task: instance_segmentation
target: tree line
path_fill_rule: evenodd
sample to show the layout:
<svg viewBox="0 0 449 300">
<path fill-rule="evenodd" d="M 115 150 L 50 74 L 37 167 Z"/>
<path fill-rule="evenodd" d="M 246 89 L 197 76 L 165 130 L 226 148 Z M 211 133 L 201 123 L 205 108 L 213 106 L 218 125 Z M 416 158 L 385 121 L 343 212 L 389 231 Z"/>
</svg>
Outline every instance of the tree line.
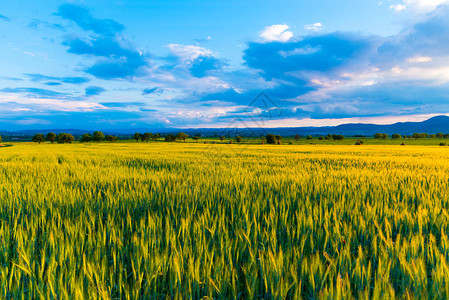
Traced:
<svg viewBox="0 0 449 300">
<path fill-rule="evenodd" d="M 136 141 L 137 143 L 140 139 L 143 142 L 147 142 L 151 140 L 156 141 L 161 137 L 161 134 L 158 133 L 156 134 L 146 132 L 144 133 L 138 133 L 136 132 L 133 137 Z"/>
<path fill-rule="evenodd" d="M 424 133 L 414 133 L 411 135 L 402 135 L 395 133 L 391 135 L 391 139 L 399 139 L 403 138 L 414 139 L 437 138 L 442 139 L 448 139 L 449 137 L 449 133 L 445 134 L 441 133 L 432 134 Z M 375 139 L 388 139 L 389 135 L 385 133 L 376 133 L 374 136 Z"/>
<path fill-rule="evenodd" d="M 60 144 L 71 143 L 75 141 L 75 137 L 69 133 L 62 133 L 56 134 L 50 131 L 46 136 L 40 133 L 36 134 L 32 137 L 32 141 L 39 144 L 48 141 L 53 144 L 55 141 Z M 96 131 L 92 134 L 86 133 L 81 136 L 79 141 L 82 143 L 93 142 L 100 142 L 104 140 L 111 142 L 115 142 L 119 139 L 117 136 L 111 135 L 104 135 L 104 133 L 100 131 Z"/>
<path fill-rule="evenodd" d="M 189 135 L 183 132 L 180 132 L 176 134 L 170 134 L 162 135 L 158 133 L 154 134 L 149 132 L 141 133 L 136 133 L 132 136 L 137 142 L 142 141 L 140 142 L 158 141 L 162 136 L 166 142 L 185 141 L 189 138 Z M 60 144 L 75 142 L 75 137 L 69 133 L 61 133 L 57 134 L 50 132 L 46 135 L 39 133 L 32 136 L 32 141 L 39 144 L 48 141 L 52 143 L 56 142 Z M 435 138 L 443 139 L 449 139 L 449 134 L 444 134 L 440 132 L 435 134 L 421 133 L 414 133 L 411 135 L 402 135 L 395 133 L 390 136 L 385 133 L 377 133 L 373 135 L 374 139 L 399 139 L 403 138 L 414 139 Z M 92 142 L 99 142 L 103 141 L 114 142 L 120 139 L 116 136 L 112 135 L 106 135 L 100 131 L 95 131 L 91 134 L 89 133 L 85 133 L 80 137 L 79 142 L 83 143 Z M 282 136 L 269 133 L 267 135 L 261 137 L 263 143 L 272 144 L 281 144 Z M 335 141 L 342 140 L 346 137 L 340 134 L 327 134 L 329 135 L 317 137 L 320 140 L 333 140 Z M 229 143 L 236 142 L 240 144 L 243 140 L 242 136 L 237 136 L 230 139 Z M 196 134 L 191 138 L 196 141 L 201 139 L 200 134 Z M 297 142 L 303 138 L 297 134 L 293 137 Z M 226 137 L 222 135 L 218 137 L 222 143 Z M 310 135 L 306 135 L 306 140 L 311 140 L 314 138 Z M 2 142 L 1 135 L 0 137 L 0 143 Z"/>
<path fill-rule="evenodd" d="M 345 137 L 343 135 L 339 134 L 330 134 L 330 133 L 325 136 L 319 136 L 318 139 L 321 140 L 332 140 L 336 141 L 339 140 L 343 140 Z M 295 140 L 297 141 L 301 140 L 302 137 L 299 135 L 297 133 L 294 137 Z M 307 135 L 306 138 L 306 140 L 311 140 L 314 138 L 310 135 Z"/>
</svg>

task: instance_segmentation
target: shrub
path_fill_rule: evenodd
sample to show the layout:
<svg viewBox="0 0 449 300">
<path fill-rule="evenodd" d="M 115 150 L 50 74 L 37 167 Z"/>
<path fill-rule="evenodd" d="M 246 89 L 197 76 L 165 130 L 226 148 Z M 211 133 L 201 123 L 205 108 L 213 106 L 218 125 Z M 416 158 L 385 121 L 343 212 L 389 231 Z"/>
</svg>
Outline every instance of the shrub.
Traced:
<svg viewBox="0 0 449 300">
<path fill-rule="evenodd" d="M 337 140 L 343 140 L 344 138 L 344 136 L 343 135 L 339 135 L 333 134 L 332 137 L 334 141 Z"/>
<path fill-rule="evenodd" d="M 113 142 L 117 141 L 118 139 L 118 137 L 116 136 L 111 135 L 107 135 L 105 138 L 106 140 L 112 143 Z"/>
</svg>

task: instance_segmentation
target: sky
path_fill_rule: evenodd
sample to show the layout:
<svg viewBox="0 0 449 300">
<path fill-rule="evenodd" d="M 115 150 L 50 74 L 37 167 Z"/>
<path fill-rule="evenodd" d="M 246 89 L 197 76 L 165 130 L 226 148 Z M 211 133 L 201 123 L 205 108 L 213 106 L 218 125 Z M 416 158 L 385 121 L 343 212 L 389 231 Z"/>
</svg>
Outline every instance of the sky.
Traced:
<svg viewBox="0 0 449 300">
<path fill-rule="evenodd" d="M 296 0 L 233 0 L 149 1 L 140 0 L 42 1 L 6 0 L 0 3 L 0 130 L 53 129 L 110 130 L 157 128 L 225 128 L 237 123 L 250 127 L 327 126 L 353 122 L 387 124 L 399 121 L 421 121 L 436 115 L 449 114 L 449 0 L 318 0 L 314 1 Z"/>
</svg>

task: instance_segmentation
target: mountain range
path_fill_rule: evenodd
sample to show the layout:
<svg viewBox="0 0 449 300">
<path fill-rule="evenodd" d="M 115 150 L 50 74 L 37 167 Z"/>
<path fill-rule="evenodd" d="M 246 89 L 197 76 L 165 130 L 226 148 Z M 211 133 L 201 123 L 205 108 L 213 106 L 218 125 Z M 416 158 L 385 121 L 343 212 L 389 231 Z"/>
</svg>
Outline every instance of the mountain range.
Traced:
<svg viewBox="0 0 449 300">
<path fill-rule="evenodd" d="M 416 132 L 420 133 L 424 132 L 429 134 L 441 132 L 446 134 L 449 133 L 449 116 L 442 115 L 436 116 L 421 122 L 400 122 L 386 125 L 354 123 L 338 125 L 339 126 L 311 127 L 293 127 L 271 128 L 229 128 L 223 129 L 211 128 L 189 129 L 168 128 L 160 129 L 143 128 L 141 129 L 128 129 L 103 131 L 108 134 L 125 135 L 130 135 L 137 131 L 142 132 L 176 133 L 182 131 L 190 135 L 200 134 L 206 136 L 217 136 L 221 135 L 230 136 L 234 135 L 251 136 L 260 136 L 269 133 L 278 134 L 284 136 L 292 136 L 296 134 L 303 135 L 312 135 L 341 134 L 347 136 L 371 136 L 378 132 L 390 134 L 397 133 L 403 135 L 410 135 Z M 28 136 L 37 133 L 56 132 L 54 133 L 66 132 L 75 135 L 81 135 L 89 131 L 74 129 L 49 129 L 47 130 L 41 130 L 5 131 L 0 131 L 0 135 L 17 136 Z"/>
</svg>

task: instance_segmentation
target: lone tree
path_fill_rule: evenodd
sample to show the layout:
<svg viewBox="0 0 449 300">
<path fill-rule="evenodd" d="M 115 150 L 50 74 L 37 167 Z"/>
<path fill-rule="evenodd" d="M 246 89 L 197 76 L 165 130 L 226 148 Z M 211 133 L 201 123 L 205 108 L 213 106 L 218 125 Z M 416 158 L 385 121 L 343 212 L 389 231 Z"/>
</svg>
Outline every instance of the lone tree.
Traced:
<svg viewBox="0 0 449 300">
<path fill-rule="evenodd" d="M 223 141 L 225 137 L 226 136 L 220 136 L 219 138 L 222 143 Z"/>
<path fill-rule="evenodd" d="M 301 139 L 301 136 L 297 134 L 294 136 L 294 138 L 297 142 L 298 141 Z"/>
<path fill-rule="evenodd" d="M 80 139 L 80 141 L 81 143 L 88 142 L 92 141 L 92 136 L 88 133 L 86 133 L 82 135 Z"/>
<path fill-rule="evenodd" d="M 276 135 L 275 138 L 278 143 L 280 142 L 281 139 L 282 141 L 282 137 L 280 135 Z"/>
<path fill-rule="evenodd" d="M 46 140 L 51 142 L 53 144 L 56 138 L 56 134 L 52 132 L 51 132 L 47 134 L 46 139 Z"/>
<path fill-rule="evenodd" d="M 41 144 L 39 143 L 45 142 L 45 138 L 43 134 L 35 134 L 32 139 L 33 142 L 37 143 Z"/>
<path fill-rule="evenodd" d="M 399 134 L 395 133 L 396 134 L 393 134 L 391 138 L 394 139 L 400 139 L 403 137 Z"/>
<path fill-rule="evenodd" d="M 61 144 L 67 143 L 71 143 L 76 139 L 73 136 L 73 135 L 66 133 L 59 133 L 57 137 L 57 142 Z"/>
<path fill-rule="evenodd" d="M 176 140 L 177 138 L 180 142 L 181 140 L 185 142 L 188 137 L 188 135 L 183 132 L 179 132 L 176 136 Z"/>
<path fill-rule="evenodd" d="M 98 131 L 96 131 L 93 133 L 92 140 L 96 142 L 101 142 L 105 137 L 106 136 L 102 133 L 104 132 Z"/>
<path fill-rule="evenodd" d="M 242 139 L 242 137 L 240 136 L 238 136 L 234 139 L 238 142 L 236 143 L 241 143 Z"/>
<path fill-rule="evenodd" d="M 266 140 L 268 144 L 276 144 L 276 136 L 273 134 L 268 133 L 266 136 Z"/>
<path fill-rule="evenodd" d="M 312 136 L 311 135 L 307 135 L 306 139 L 308 140 L 312 140 Z"/>
<path fill-rule="evenodd" d="M 111 135 L 107 135 L 105 138 L 106 140 L 112 143 L 113 142 L 117 141 L 118 139 L 118 137 L 116 136 Z"/>
<path fill-rule="evenodd" d="M 133 137 L 136 141 L 137 142 L 138 142 L 141 136 L 141 134 L 136 132 Z"/>
</svg>

